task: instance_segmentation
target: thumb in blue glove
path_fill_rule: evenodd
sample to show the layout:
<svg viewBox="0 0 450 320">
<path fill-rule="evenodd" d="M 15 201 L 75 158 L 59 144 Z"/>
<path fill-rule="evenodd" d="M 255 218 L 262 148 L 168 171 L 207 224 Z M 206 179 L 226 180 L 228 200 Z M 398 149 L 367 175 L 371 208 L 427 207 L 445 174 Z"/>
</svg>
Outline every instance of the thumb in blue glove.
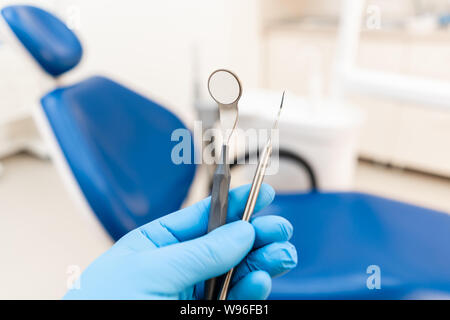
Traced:
<svg viewBox="0 0 450 320">
<path fill-rule="evenodd" d="M 293 233 L 292 225 L 282 217 L 274 216 L 264 216 L 253 219 L 251 223 L 239 220 L 244 209 L 250 186 L 248 185 L 231 190 L 229 196 L 228 223 L 206 235 L 209 213 L 210 197 L 192 206 L 160 218 L 130 232 L 118 241 L 115 245 L 96 260 L 81 274 L 80 289 L 70 289 L 64 297 L 68 299 L 202 299 L 201 285 L 205 280 L 223 274 L 233 267 L 236 267 L 228 299 L 265 299 L 269 295 L 271 287 L 271 277 L 287 272 L 297 265 L 297 255 L 294 246 L 288 242 Z M 260 210 L 272 202 L 275 193 L 271 187 L 263 184 L 257 202 L 255 211 Z"/>
</svg>

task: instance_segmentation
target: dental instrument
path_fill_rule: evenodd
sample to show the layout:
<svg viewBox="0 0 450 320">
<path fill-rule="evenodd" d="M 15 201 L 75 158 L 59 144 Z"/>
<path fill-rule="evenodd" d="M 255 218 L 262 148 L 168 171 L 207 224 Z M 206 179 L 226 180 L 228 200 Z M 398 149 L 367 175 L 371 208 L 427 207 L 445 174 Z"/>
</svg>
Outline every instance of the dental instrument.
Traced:
<svg viewBox="0 0 450 320">
<path fill-rule="evenodd" d="M 228 196 L 231 177 L 230 172 L 230 167 L 228 161 L 228 147 L 232 133 L 236 127 L 238 116 L 238 102 L 242 94 L 242 86 L 237 76 L 231 71 L 224 69 L 218 69 L 211 74 L 208 80 L 208 90 L 210 95 L 219 107 L 219 112 L 220 126 L 222 130 L 222 149 L 219 162 L 213 176 L 213 183 L 211 195 L 211 202 L 208 226 L 208 233 L 226 223 L 228 204 Z M 218 295 L 220 276 L 206 281 L 204 292 L 204 298 L 207 300 L 214 300 Z"/>
<path fill-rule="evenodd" d="M 249 194 L 243 215 L 242 220 L 248 222 L 252 216 L 259 193 L 265 174 L 272 152 L 272 142 L 270 134 L 268 140 L 264 148 L 255 173 Z M 219 300 L 226 300 L 228 293 L 229 287 L 234 270 L 233 267 L 226 275 L 221 288 L 219 296 Z M 280 107 L 274 124 L 272 130 L 278 129 L 278 125 L 284 100 L 285 92 L 283 92 Z"/>
</svg>

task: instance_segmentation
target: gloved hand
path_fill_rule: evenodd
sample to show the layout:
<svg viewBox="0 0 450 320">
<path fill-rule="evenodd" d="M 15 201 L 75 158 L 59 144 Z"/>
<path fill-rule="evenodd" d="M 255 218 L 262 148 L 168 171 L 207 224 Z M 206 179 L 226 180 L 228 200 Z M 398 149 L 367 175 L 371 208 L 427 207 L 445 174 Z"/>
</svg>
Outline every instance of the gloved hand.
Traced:
<svg viewBox="0 0 450 320">
<path fill-rule="evenodd" d="M 221 275 L 237 265 L 229 294 L 229 299 L 266 299 L 271 291 L 271 277 L 287 272 L 297 265 L 297 255 L 294 246 L 288 242 L 293 232 L 292 224 L 280 216 L 264 216 L 255 218 L 250 223 L 236 220 L 241 219 L 250 188 L 249 184 L 230 191 L 229 198 L 228 220 L 231 222 L 206 235 L 209 214 L 210 198 L 205 199 L 191 206 L 153 221 L 128 233 L 89 266 L 82 274 L 80 280 L 80 289 L 70 289 L 64 297 L 68 299 L 202 299 L 202 281 Z M 255 208 L 255 212 L 269 205 L 273 200 L 275 193 L 271 187 L 263 184 Z"/>
</svg>

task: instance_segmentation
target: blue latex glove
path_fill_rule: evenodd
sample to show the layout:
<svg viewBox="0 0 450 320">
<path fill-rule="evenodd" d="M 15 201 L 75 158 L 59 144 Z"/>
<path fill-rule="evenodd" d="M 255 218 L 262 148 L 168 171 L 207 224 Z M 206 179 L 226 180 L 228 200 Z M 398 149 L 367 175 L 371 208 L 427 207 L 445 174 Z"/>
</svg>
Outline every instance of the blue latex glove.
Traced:
<svg viewBox="0 0 450 320">
<path fill-rule="evenodd" d="M 110 249 L 96 260 L 81 274 L 80 289 L 68 290 L 65 299 L 196 299 L 202 297 L 202 285 L 205 280 L 221 275 L 237 265 L 228 299 L 266 299 L 271 291 L 271 277 L 285 273 L 297 265 L 297 254 L 293 245 L 288 242 L 293 232 L 292 224 L 280 216 L 264 216 L 253 219 L 251 223 L 236 220 L 241 218 L 249 192 L 250 186 L 246 185 L 230 191 L 229 198 L 228 220 L 232 222 L 206 234 L 209 214 L 210 198 L 205 199 L 191 206 L 160 218 L 130 232 L 123 237 Z M 270 186 L 263 184 L 257 202 L 255 211 L 260 210 L 272 202 L 275 192 Z"/>
</svg>

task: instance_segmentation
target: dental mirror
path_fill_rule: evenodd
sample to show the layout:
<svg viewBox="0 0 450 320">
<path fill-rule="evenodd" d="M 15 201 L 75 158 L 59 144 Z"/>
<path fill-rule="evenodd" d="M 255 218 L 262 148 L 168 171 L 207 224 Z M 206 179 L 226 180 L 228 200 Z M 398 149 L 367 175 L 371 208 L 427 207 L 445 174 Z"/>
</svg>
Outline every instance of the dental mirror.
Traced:
<svg viewBox="0 0 450 320">
<path fill-rule="evenodd" d="M 242 93 L 240 81 L 235 74 L 228 70 L 220 69 L 213 72 L 210 76 L 208 80 L 208 89 L 211 96 L 219 105 L 230 105 L 238 101 Z"/>
<path fill-rule="evenodd" d="M 225 224 L 227 216 L 229 187 L 231 179 L 230 166 L 228 159 L 228 148 L 231 136 L 236 126 L 238 118 L 238 101 L 241 96 L 242 91 L 242 87 L 237 76 L 229 70 L 220 69 L 213 72 L 208 79 L 208 90 L 212 98 L 217 102 L 219 109 L 220 124 L 222 131 L 222 145 L 220 157 L 215 170 L 212 180 L 211 200 L 208 224 L 208 233 Z M 220 276 L 207 280 L 205 284 L 204 294 L 205 300 L 212 300 L 217 298 L 219 294 Z"/>
<path fill-rule="evenodd" d="M 231 71 L 224 69 L 218 69 L 209 76 L 208 83 L 208 90 L 213 100 L 217 102 L 219 106 L 219 114 L 222 131 L 228 133 L 228 137 L 224 134 L 224 144 L 228 144 L 231 136 L 236 126 L 238 117 L 238 102 L 242 94 L 242 86 L 237 76 Z"/>
</svg>

